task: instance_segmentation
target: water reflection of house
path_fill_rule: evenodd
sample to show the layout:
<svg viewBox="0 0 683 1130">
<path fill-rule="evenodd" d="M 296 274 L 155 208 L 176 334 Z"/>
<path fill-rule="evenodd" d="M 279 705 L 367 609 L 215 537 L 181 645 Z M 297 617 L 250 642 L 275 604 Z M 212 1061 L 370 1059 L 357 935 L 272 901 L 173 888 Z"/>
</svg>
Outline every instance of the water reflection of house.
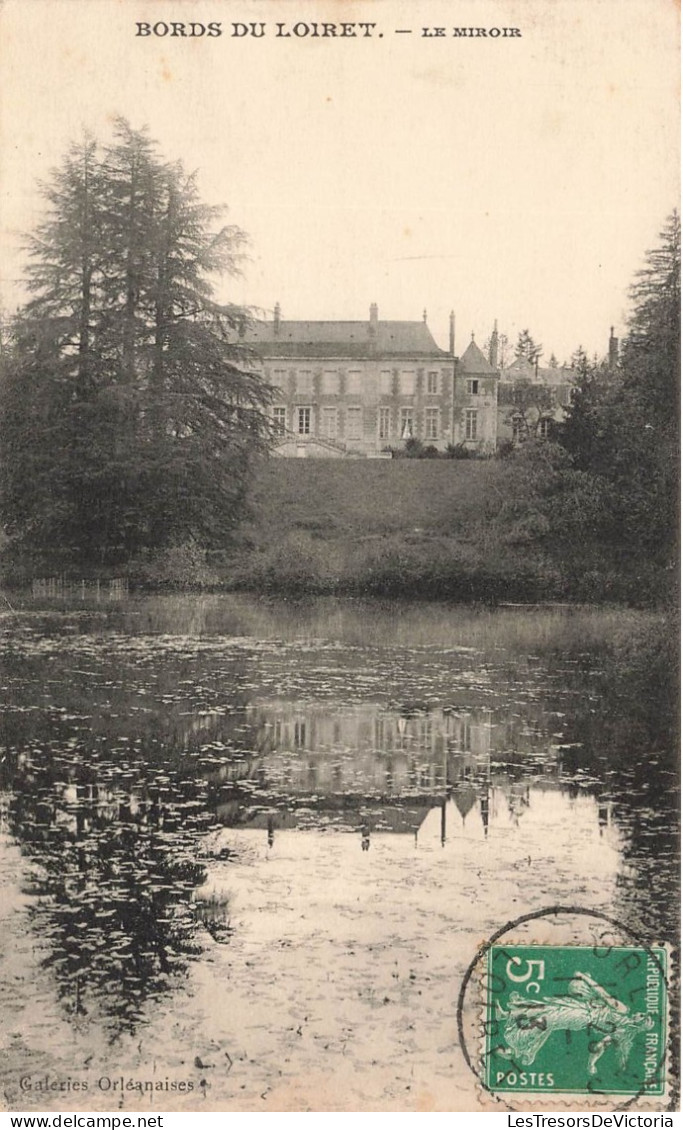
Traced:
<svg viewBox="0 0 683 1130">
<path fill-rule="evenodd" d="M 487 834 L 490 823 L 521 824 L 532 806 L 534 790 L 566 790 L 558 746 L 551 742 L 546 720 L 533 712 L 508 716 L 495 723 L 491 711 L 480 708 L 461 710 L 435 708 L 419 703 L 390 704 L 262 699 L 248 704 L 239 714 L 194 720 L 193 739 L 204 733 L 199 764 L 209 787 L 212 808 L 222 824 L 267 829 L 270 837 L 279 828 L 330 825 L 417 835 L 429 815 L 428 829 L 440 825 L 443 839 L 456 824 L 468 834 Z"/>
<path fill-rule="evenodd" d="M 509 782 L 499 790 L 504 798 L 510 819 L 516 825 L 518 826 L 520 818 L 530 806 L 530 787 L 527 780 Z"/>
<path fill-rule="evenodd" d="M 620 851 L 623 845 L 623 827 L 619 816 L 623 817 L 623 813 L 619 813 L 618 805 L 613 798 L 602 795 L 596 798 L 598 826 L 600 838 L 608 845 Z"/>
<path fill-rule="evenodd" d="M 270 830 L 326 821 L 369 830 L 416 835 L 431 810 L 442 809 L 442 836 L 446 836 L 446 806 L 462 818 L 475 806 L 485 827 L 488 822 L 488 783 L 490 776 L 490 711 L 457 712 L 420 706 L 388 707 L 375 703 L 337 705 L 270 700 L 247 707 L 247 721 L 255 735 L 259 752 L 240 791 L 223 792 L 217 807 L 218 819 L 227 824 L 241 824 Z"/>
<path fill-rule="evenodd" d="M 294 791 L 377 792 L 395 793 L 407 788 L 437 788 L 453 784 L 472 774 L 481 759 L 489 758 L 491 739 L 491 716 L 489 711 L 458 713 L 440 709 L 390 708 L 373 703 L 356 704 L 335 708 L 325 703 L 302 703 L 272 700 L 247 707 L 247 718 L 254 726 L 267 776 L 278 780 Z"/>
</svg>

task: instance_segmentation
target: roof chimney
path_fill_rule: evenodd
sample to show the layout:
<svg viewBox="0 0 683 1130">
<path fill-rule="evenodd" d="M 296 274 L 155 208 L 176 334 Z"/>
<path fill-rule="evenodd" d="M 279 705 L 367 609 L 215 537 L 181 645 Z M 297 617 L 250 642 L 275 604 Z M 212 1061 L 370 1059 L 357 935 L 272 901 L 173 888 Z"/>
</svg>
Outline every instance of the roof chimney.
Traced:
<svg viewBox="0 0 683 1130">
<path fill-rule="evenodd" d="M 492 369 L 497 370 L 498 366 L 498 338 L 497 321 L 496 319 L 490 341 L 489 350 L 489 363 Z"/>
<path fill-rule="evenodd" d="M 450 314 L 449 323 L 449 351 L 453 356 L 455 349 L 455 314 L 453 309 Z"/>
<path fill-rule="evenodd" d="M 618 364 L 618 355 L 619 339 L 614 336 L 614 329 L 613 325 L 610 329 L 610 334 L 608 350 L 608 363 L 610 369 L 615 369 Z"/>
<path fill-rule="evenodd" d="M 370 306 L 369 323 L 369 332 L 371 336 L 374 336 L 376 332 L 378 323 L 378 307 L 376 303 L 372 303 Z"/>
<path fill-rule="evenodd" d="M 279 336 L 280 326 L 281 310 L 279 302 L 276 302 L 273 313 L 273 323 L 274 335 L 275 337 Z"/>
</svg>

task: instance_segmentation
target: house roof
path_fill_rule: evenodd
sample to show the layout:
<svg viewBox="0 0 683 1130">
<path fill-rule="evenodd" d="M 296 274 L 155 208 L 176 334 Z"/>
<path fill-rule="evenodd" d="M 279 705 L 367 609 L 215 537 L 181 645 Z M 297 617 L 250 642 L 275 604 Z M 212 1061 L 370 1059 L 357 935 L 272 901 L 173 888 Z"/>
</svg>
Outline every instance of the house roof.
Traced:
<svg viewBox="0 0 683 1130">
<path fill-rule="evenodd" d="M 495 371 L 486 359 L 483 353 L 472 339 L 460 360 L 459 365 L 460 371 L 469 374 L 488 374 L 493 375 Z"/>
<path fill-rule="evenodd" d="M 469 786 L 461 786 L 454 789 L 453 798 L 456 806 L 464 821 L 467 816 L 474 806 L 478 798 L 477 793 L 473 787 Z"/>
<path fill-rule="evenodd" d="M 502 382 L 512 382 L 520 380 L 526 380 L 543 385 L 572 385 L 576 383 L 576 371 L 566 366 L 545 367 L 536 369 L 526 358 L 517 358 L 513 363 L 502 370 L 500 375 Z"/>
<path fill-rule="evenodd" d="M 274 322 L 253 322 L 247 327 L 243 340 L 264 357 L 281 358 L 323 358 L 328 357 L 357 359 L 381 357 L 431 358 L 435 360 L 450 360 L 451 355 L 437 346 L 425 321 L 377 321 L 374 325 L 368 321 L 307 321 L 280 321 L 277 334 Z"/>
<path fill-rule="evenodd" d="M 431 802 L 424 805 L 393 805 L 387 804 L 377 808 L 365 808 L 364 815 L 368 826 L 374 833 L 389 832 L 399 834 L 416 834 L 434 807 Z"/>
<path fill-rule="evenodd" d="M 521 356 L 516 358 L 504 371 L 504 374 L 509 374 L 510 379 L 527 379 L 531 380 L 535 378 L 536 369 L 526 357 Z"/>
</svg>

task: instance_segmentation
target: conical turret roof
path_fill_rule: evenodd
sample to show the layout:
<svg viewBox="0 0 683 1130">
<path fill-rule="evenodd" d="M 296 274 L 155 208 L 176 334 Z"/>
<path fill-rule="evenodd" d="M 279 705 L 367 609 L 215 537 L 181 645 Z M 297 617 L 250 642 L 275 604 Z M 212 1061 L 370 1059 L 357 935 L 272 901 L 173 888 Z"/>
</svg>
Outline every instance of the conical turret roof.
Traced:
<svg viewBox="0 0 683 1130">
<path fill-rule="evenodd" d="M 496 372 L 490 365 L 473 338 L 460 360 L 458 366 L 461 372 L 478 375 L 483 374 L 488 374 L 492 375 Z"/>
<path fill-rule="evenodd" d="M 477 794 L 474 788 L 470 786 L 458 786 L 453 793 L 453 800 L 463 820 L 463 821 L 475 805 L 477 798 Z"/>
</svg>

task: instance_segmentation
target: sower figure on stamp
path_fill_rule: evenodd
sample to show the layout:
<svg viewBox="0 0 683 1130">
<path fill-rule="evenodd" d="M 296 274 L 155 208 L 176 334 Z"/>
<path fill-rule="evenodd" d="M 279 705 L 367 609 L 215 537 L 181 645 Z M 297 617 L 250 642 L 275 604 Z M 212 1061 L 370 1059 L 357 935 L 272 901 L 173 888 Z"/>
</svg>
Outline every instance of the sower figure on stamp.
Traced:
<svg viewBox="0 0 683 1130">
<path fill-rule="evenodd" d="M 588 1064 L 588 1074 L 595 1075 L 598 1061 L 610 1044 L 615 1047 L 620 1067 L 624 1070 L 634 1040 L 637 1034 L 653 1027 L 654 1019 L 645 1013 L 630 1014 L 628 1006 L 614 998 L 587 974 L 578 972 L 571 978 L 567 995 L 529 999 L 516 992 L 510 994 L 508 1012 L 496 1000 L 496 1015 L 504 1024 L 505 1047 L 496 1051 L 502 1058 L 513 1059 L 525 1066 L 531 1065 L 551 1034 L 558 1031 L 591 1029 L 602 1036 L 595 1043 L 591 1043 Z"/>
</svg>

